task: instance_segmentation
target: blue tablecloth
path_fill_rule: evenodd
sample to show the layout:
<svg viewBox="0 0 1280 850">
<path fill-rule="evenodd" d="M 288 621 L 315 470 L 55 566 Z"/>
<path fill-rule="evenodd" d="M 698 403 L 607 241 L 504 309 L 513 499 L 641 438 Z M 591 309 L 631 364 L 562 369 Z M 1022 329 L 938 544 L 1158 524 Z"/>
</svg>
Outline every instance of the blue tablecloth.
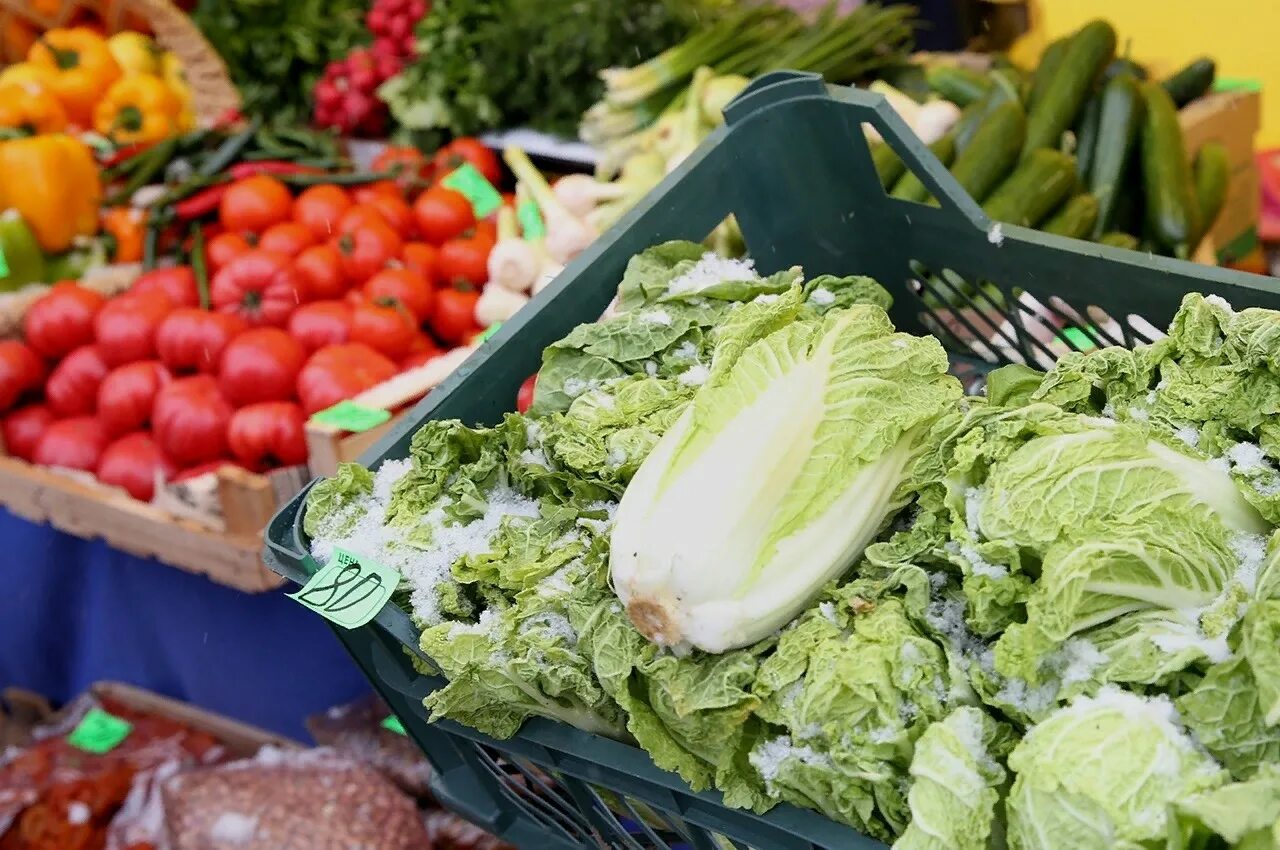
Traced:
<svg viewBox="0 0 1280 850">
<path fill-rule="evenodd" d="M 304 717 L 369 692 L 369 685 L 321 619 L 278 592 L 252 595 L 220 586 L 203 577 L 111 549 L 100 541 L 87 541 L 19 519 L 0 510 L 0 685 L 26 687 L 59 702 L 72 698 L 96 680 L 114 680 L 134 684 L 305 741 Z"/>
</svg>

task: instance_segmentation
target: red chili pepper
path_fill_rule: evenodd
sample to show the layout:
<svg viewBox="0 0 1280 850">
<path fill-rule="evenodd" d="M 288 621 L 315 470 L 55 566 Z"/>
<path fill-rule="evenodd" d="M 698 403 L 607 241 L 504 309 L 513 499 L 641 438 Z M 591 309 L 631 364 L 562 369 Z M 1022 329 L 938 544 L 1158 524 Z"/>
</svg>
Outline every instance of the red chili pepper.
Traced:
<svg viewBox="0 0 1280 850">
<path fill-rule="evenodd" d="M 320 169 L 303 166 L 283 160 L 264 160 L 253 162 L 242 162 L 232 166 L 228 171 L 232 179 L 239 180 L 258 175 L 278 175 L 312 174 L 323 173 Z"/>
<path fill-rule="evenodd" d="M 173 209 L 175 214 L 179 220 L 184 221 L 194 220 L 213 213 L 218 210 L 222 197 L 227 190 L 229 184 L 219 184 L 202 190 L 174 204 Z"/>
<path fill-rule="evenodd" d="M 220 114 L 215 121 L 214 126 L 218 129 L 226 128 L 243 121 L 244 117 L 243 113 L 237 108 L 233 107 L 229 107 Z"/>
<path fill-rule="evenodd" d="M 112 168 L 142 153 L 150 147 L 151 143 L 136 143 L 121 147 L 116 150 L 101 163 L 101 167 L 105 169 Z"/>
</svg>

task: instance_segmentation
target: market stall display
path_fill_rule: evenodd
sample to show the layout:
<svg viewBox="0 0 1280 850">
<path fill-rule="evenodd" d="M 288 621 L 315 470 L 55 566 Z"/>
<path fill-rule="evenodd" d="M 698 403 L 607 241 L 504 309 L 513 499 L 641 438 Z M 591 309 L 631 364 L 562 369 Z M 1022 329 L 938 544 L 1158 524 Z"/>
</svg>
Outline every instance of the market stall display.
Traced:
<svg viewBox="0 0 1280 850">
<path fill-rule="evenodd" d="M 340 632 L 413 733 L 433 716 L 482 746 L 456 774 L 476 809 L 519 805 L 505 784 L 479 781 L 493 752 L 551 768 L 582 795 L 618 790 L 657 806 L 661 829 L 676 834 L 691 821 L 752 845 L 795 839 L 819 846 L 873 846 L 832 821 L 898 846 L 987 846 L 988 835 L 1007 828 L 1013 847 L 1094 847 L 1100 833 L 1156 846 L 1176 821 L 1192 836 L 1222 834 L 1221 822 L 1199 816 L 1223 798 L 1267 799 L 1270 667 L 1268 628 L 1280 482 L 1267 410 L 1274 405 L 1275 371 L 1266 353 L 1280 297 L 1274 283 L 1037 235 L 1027 228 L 990 222 L 876 100 L 851 92 L 827 99 L 817 80 L 784 76 L 758 82 L 715 143 L 613 235 L 589 268 L 503 328 L 466 378 L 450 382 L 423 411 L 423 427 L 387 444 L 374 469 L 346 465 L 274 520 L 271 549 L 298 581 L 325 562 L 396 568 L 405 591 L 366 628 Z M 1018 361 L 988 376 L 986 398 L 963 398 L 939 341 L 892 329 L 918 332 L 930 326 L 911 260 L 991 279 L 1012 305 L 1016 286 L 1068 316 L 1117 310 L 1104 281 L 1123 275 L 1148 325 L 1074 325 L 1060 337 L 1070 354 L 1043 375 Z M 855 151 L 848 168 L 874 182 L 874 163 L 857 127 L 868 121 L 943 201 L 939 209 L 834 187 L 821 175 L 833 149 Z M 732 209 L 762 270 L 677 241 L 642 249 L 653 237 L 703 233 Z M 736 191 L 726 174 L 785 143 L 789 176 Z M 809 182 L 829 189 L 785 222 L 757 202 Z M 1118 805 L 1106 782 L 1153 767 L 1166 771 L 1157 786 L 1136 785 Z M 1230 675 L 1241 720 L 1224 727 L 1207 712 Z M 556 827 L 531 815 L 520 824 L 573 844 L 587 842 L 566 813 Z M 545 346 L 529 414 L 504 414 Z M 1097 727 L 1144 745 L 1119 756 L 1079 730 Z M 442 678 L 427 678 L 396 659 L 401 641 Z M 737 818 L 730 809 L 771 810 L 781 802 L 819 810 Z M 1265 836 L 1280 813 L 1263 804 L 1250 831 Z M 812 276 L 818 271 L 874 274 L 889 290 L 864 277 Z M 715 787 L 725 810 L 689 793 Z M 1224 296 L 1273 308 L 1232 311 Z M 1190 523 L 1184 544 L 1156 545 Z M 976 353 L 955 338 L 942 339 L 955 355 Z M 1227 382 L 1256 403 L 1231 404 Z M 1047 510 L 1039 487 L 1066 501 Z M 1105 582 L 1105 571 L 1123 571 L 1132 581 Z M 1168 334 L 1138 329 L 1173 319 Z M 751 476 L 752 463 L 769 464 L 770 477 Z M 1043 816 L 1060 825 L 1042 843 Z"/>
</svg>

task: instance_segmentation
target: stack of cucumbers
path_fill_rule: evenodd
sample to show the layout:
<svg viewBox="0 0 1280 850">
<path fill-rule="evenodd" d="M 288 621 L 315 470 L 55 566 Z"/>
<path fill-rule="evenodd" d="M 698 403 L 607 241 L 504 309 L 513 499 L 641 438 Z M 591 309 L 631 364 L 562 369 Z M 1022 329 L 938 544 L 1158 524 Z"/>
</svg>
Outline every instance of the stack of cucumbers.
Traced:
<svg viewBox="0 0 1280 850">
<path fill-rule="evenodd" d="M 1117 34 L 1108 22 L 1097 20 L 1047 47 L 1037 68 L 1028 73 L 999 58 L 987 74 L 956 67 L 932 67 L 925 72 L 930 89 L 964 109 L 958 124 L 930 148 L 991 218 L 1052 233 L 1188 259 L 1221 211 L 1229 178 L 1227 150 L 1217 142 L 1206 143 L 1189 163 L 1178 119 L 1178 109 L 1209 91 L 1215 74 L 1213 61 L 1200 58 L 1163 82 L 1148 81 L 1146 69 L 1116 54 Z M 872 150 L 882 184 L 894 197 L 933 203 L 926 188 L 884 144 Z"/>
</svg>

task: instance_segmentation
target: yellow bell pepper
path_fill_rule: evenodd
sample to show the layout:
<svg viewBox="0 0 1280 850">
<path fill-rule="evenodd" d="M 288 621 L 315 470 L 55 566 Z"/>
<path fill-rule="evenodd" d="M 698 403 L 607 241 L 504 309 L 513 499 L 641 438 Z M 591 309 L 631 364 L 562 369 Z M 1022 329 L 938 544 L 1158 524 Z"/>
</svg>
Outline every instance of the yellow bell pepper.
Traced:
<svg viewBox="0 0 1280 850">
<path fill-rule="evenodd" d="M 194 100 L 192 91 L 181 62 L 177 56 L 171 52 L 167 51 L 160 56 L 160 75 L 178 97 L 182 105 L 179 121 L 180 129 L 184 132 L 191 130 L 195 125 Z"/>
<path fill-rule="evenodd" d="M 62 103 L 71 122 L 85 129 L 92 126 L 94 106 L 106 91 L 121 75 L 120 69 L 107 46 L 105 39 L 94 31 L 84 27 L 50 30 L 32 46 L 27 58 L 28 62 L 52 71 L 49 86 Z"/>
<path fill-rule="evenodd" d="M 61 132 L 67 127 L 67 116 L 61 104 L 54 95 L 37 82 L 22 83 L 0 83 L 0 128 L 18 130 L 32 134 Z"/>
<path fill-rule="evenodd" d="M 55 72 L 46 67 L 26 62 L 21 62 L 4 67 L 0 72 L 0 85 L 35 83 L 45 88 L 50 88 Z"/>
<path fill-rule="evenodd" d="M 161 140 L 177 133 L 182 105 L 177 96 L 161 79 L 151 76 L 133 76 L 122 79 L 113 84 L 95 109 L 94 129 L 121 144 L 147 143 Z"/>
<path fill-rule="evenodd" d="M 107 46 L 125 76 L 142 74 L 147 75 L 157 75 L 160 71 L 160 52 L 152 39 L 142 33 L 131 31 L 123 31 L 107 39 Z"/>
<path fill-rule="evenodd" d="M 16 209 L 34 233 L 45 253 L 61 252 L 70 248 L 75 237 L 96 234 L 102 193 L 101 179 L 90 148 L 78 139 L 64 134 L 51 134 L 0 142 L 0 209 Z"/>
</svg>

